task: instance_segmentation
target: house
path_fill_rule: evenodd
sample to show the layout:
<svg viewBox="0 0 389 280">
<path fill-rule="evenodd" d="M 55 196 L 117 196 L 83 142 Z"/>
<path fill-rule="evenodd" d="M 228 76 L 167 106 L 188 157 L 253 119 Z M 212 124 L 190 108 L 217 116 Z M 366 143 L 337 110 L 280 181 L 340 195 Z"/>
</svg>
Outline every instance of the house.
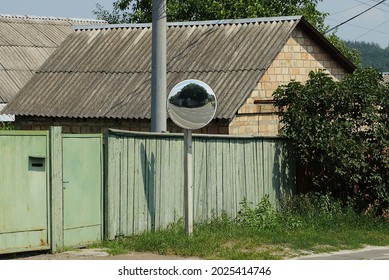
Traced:
<svg viewBox="0 0 389 280">
<path fill-rule="evenodd" d="M 301 16 L 194 22 L 169 23 L 167 30 L 167 93 L 179 82 L 186 79 L 197 79 L 205 82 L 215 91 L 218 101 L 218 107 L 213 121 L 206 127 L 196 132 L 205 133 L 264 135 L 278 135 L 279 121 L 272 96 L 273 91 L 280 85 L 288 83 L 292 80 L 303 81 L 308 80 L 308 73 L 312 70 L 323 69 L 337 79 L 341 79 L 356 67 Z M 51 125 L 62 125 L 65 132 L 78 133 L 100 132 L 108 128 L 114 128 L 138 131 L 150 131 L 151 93 L 151 24 L 133 24 L 129 25 L 79 26 L 50 57 L 7 107 L 3 113 L 16 115 L 16 129 L 46 129 Z M 168 132 L 177 132 L 182 131 L 168 119 Z"/>
<path fill-rule="evenodd" d="M 5 106 L 27 82 L 39 68 L 73 30 L 73 25 L 92 24 L 103 23 L 102 21 L 41 17 L 1 15 L 0 16 L 0 110 L 2 110 Z M 14 115 L 0 115 L 0 121 L 14 121 Z"/>
</svg>

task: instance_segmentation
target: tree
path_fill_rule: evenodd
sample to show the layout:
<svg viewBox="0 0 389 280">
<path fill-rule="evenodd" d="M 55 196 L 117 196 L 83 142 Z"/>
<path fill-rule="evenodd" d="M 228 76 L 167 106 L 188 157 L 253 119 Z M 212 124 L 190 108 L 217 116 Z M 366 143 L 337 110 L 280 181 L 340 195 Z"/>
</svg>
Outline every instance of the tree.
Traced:
<svg viewBox="0 0 389 280">
<path fill-rule="evenodd" d="M 277 1 L 267 0 L 167 0 L 167 15 L 170 21 L 188 21 L 247 18 L 293 15 L 304 15 L 314 26 L 320 30 L 324 30 L 325 26 L 324 21 L 326 14 L 320 12 L 316 9 L 317 3 L 323 0 L 281 0 Z M 93 12 L 100 19 L 106 20 L 110 23 L 140 23 L 151 22 L 152 18 L 152 0 L 118 0 L 113 3 L 113 12 L 111 13 L 103 8 L 101 5 L 97 5 L 97 10 Z"/>
<path fill-rule="evenodd" d="M 328 13 L 323 13 L 317 10 L 317 4 L 323 0 L 280 0 L 276 1 L 272 0 L 167 0 L 167 16 L 169 20 L 174 22 L 226 19 L 252 18 L 259 17 L 269 17 L 299 15 L 303 15 L 315 28 L 324 34 L 328 27 L 323 23 Z M 113 3 L 113 12 L 106 11 L 103 6 L 97 4 L 97 10 L 93 11 L 97 18 L 108 21 L 110 23 L 144 23 L 152 21 L 152 0 L 118 0 Z M 346 44 L 333 33 L 327 37 L 348 58 L 357 66 L 361 66 L 361 58 L 358 51 L 349 49 Z"/>
<path fill-rule="evenodd" d="M 360 52 L 356 48 L 352 48 L 348 46 L 346 42 L 342 40 L 334 33 L 333 33 L 326 36 L 329 41 L 340 50 L 343 55 L 344 55 L 351 61 L 359 68 L 361 68 L 362 64 L 362 57 Z"/>
<path fill-rule="evenodd" d="M 379 214 L 389 207 L 389 85 L 382 83 L 382 77 L 377 70 L 370 68 L 363 70 L 358 70 L 341 81 L 335 81 L 327 74 L 321 71 L 309 73 L 309 80 L 304 84 L 293 81 L 287 85 L 278 88 L 274 95 L 283 126 L 282 133 L 292 140 L 293 149 L 298 163 L 306 167 L 316 188 L 324 192 L 328 191 L 345 201 L 349 198 L 355 199 L 360 209 L 366 209 L 373 206 Z"/>
<path fill-rule="evenodd" d="M 363 58 L 362 65 L 363 68 L 372 67 L 379 69 L 382 72 L 389 72 L 389 46 L 385 48 L 380 47 L 377 43 L 371 43 L 362 41 L 358 42 L 347 41 L 346 43 L 349 48 L 358 50 Z"/>
</svg>

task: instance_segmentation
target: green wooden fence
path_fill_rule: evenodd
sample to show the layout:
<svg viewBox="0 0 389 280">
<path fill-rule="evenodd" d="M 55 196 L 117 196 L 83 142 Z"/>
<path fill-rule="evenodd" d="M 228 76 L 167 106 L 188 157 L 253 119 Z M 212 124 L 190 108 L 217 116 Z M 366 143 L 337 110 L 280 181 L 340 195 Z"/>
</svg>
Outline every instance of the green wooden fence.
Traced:
<svg viewBox="0 0 389 280">
<path fill-rule="evenodd" d="M 21 251 L 49 249 L 55 251 L 63 247 L 100 239 L 102 216 L 105 237 L 111 239 L 119 235 L 129 235 L 143 231 L 163 228 L 183 217 L 183 134 L 171 134 L 134 133 L 112 130 L 105 135 L 105 156 L 101 157 L 101 135 L 62 135 L 60 127 L 52 127 L 49 132 L 17 131 L 0 133 L 0 254 Z M 293 193 L 295 189 L 295 168 L 287 140 L 281 138 L 243 137 L 195 135 L 193 139 L 194 179 L 194 221 L 202 221 L 225 213 L 230 217 L 235 217 L 240 208 L 240 204 L 245 197 L 255 205 L 267 194 L 275 205 L 280 195 Z M 105 165 L 104 176 L 104 189 L 102 194 L 100 166 Z M 79 233 L 81 228 L 86 230 L 86 234 Z M 100 198 L 104 200 L 102 211 Z M 70 238 L 69 231 L 76 232 Z M 89 229 L 95 229 L 92 234 Z"/>
<path fill-rule="evenodd" d="M 105 206 L 105 227 L 106 237 L 111 239 L 119 235 L 129 235 L 148 230 L 163 228 L 183 217 L 183 135 L 174 134 L 133 133 L 114 130 L 110 130 L 106 135 Z M 292 194 L 296 189 L 295 166 L 287 140 L 283 138 L 269 137 L 241 137 L 194 135 L 193 140 L 194 174 L 194 215 L 195 221 L 205 220 L 219 215 L 224 212 L 231 217 L 235 217 L 240 208 L 240 203 L 245 197 L 256 206 L 264 195 L 269 195 L 271 201 L 275 204 L 283 194 Z"/>
</svg>

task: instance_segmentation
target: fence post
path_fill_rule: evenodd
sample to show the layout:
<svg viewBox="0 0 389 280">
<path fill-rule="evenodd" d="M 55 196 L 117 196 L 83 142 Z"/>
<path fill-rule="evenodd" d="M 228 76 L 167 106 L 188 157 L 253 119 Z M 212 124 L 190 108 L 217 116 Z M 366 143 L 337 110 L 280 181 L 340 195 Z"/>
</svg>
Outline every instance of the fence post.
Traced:
<svg viewBox="0 0 389 280">
<path fill-rule="evenodd" d="M 64 234 L 63 211 L 63 173 L 62 158 L 63 154 L 62 137 L 62 127 L 50 127 L 50 158 L 51 162 L 50 166 L 51 196 L 51 252 L 54 253 L 64 247 Z"/>
</svg>

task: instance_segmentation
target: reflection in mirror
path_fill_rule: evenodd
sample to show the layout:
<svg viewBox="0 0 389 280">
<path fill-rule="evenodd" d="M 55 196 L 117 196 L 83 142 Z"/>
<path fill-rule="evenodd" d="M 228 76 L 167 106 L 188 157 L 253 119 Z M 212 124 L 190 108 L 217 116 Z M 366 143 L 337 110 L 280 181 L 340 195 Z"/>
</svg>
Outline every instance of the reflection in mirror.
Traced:
<svg viewBox="0 0 389 280">
<path fill-rule="evenodd" d="M 167 110 L 173 122 L 183 128 L 193 130 L 201 128 L 207 125 L 213 118 L 215 114 L 217 106 L 216 96 L 211 88 L 206 84 L 198 80 L 186 80 L 176 85 L 171 91 L 168 97 L 167 104 Z"/>
</svg>

